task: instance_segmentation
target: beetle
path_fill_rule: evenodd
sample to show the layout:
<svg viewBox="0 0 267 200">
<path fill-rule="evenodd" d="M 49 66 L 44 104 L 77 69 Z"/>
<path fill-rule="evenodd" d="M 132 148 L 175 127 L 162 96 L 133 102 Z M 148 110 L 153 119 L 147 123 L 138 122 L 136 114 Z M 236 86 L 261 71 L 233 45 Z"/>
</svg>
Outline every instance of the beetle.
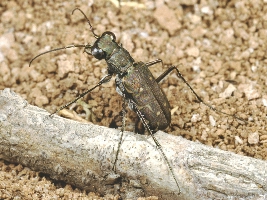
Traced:
<svg viewBox="0 0 267 200">
<path fill-rule="evenodd" d="M 93 56 L 99 60 L 105 60 L 107 64 L 107 69 L 108 73 L 92 88 L 84 92 L 72 101 L 61 107 L 56 111 L 49 116 L 51 116 L 56 113 L 74 103 L 79 99 L 83 97 L 90 92 L 101 85 L 111 80 L 112 76 L 116 75 L 115 81 L 116 85 L 116 90 L 123 98 L 123 111 L 122 109 L 123 120 L 120 139 L 113 167 L 113 170 L 116 171 L 116 164 L 125 126 L 126 104 L 136 113 L 151 136 L 166 162 L 173 178 L 178 188 L 178 194 L 181 193 L 179 185 L 172 168 L 160 144 L 153 134 L 157 131 L 166 129 L 170 125 L 171 121 L 170 105 L 168 100 L 158 83 L 172 71 L 175 70 L 179 78 L 188 86 L 199 102 L 204 104 L 214 111 L 236 118 L 244 122 L 244 120 L 234 115 L 229 114 L 216 109 L 203 101 L 184 78 L 176 66 L 171 67 L 161 74 L 158 78 L 154 78 L 149 69 L 149 67 L 157 63 L 162 63 L 161 58 L 147 63 L 141 62 L 136 62 L 131 56 L 129 52 L 116 42 L 116 37 L 114 33 L 109 31 L 104 32 L 100 37 L 95 32 L 89 20 L 83 11 L 76 7 L 72 12 L 78 10 L 83 14 L 89 25 L 91 31 L 96 39 L 93 45 L 88 44 L 86 45 L 72 45 L 47 51 L 40 54 L 31 59 L 29 65 L 38 57 L 49 52 L 76 47 L 82 47 L 87 54 Z"/>
</svg>

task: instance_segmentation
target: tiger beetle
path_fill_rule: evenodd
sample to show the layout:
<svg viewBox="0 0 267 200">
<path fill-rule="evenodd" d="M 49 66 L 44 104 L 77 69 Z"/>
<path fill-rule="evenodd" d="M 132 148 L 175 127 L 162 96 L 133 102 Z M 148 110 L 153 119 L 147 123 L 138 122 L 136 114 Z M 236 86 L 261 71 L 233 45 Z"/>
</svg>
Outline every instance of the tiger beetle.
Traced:
<svg viewBox="0 0 267 200">
<path fill-rule="evenodd" d="M 136 113 L 151 136 L 166 162 L 169 170 L 178 188 L 178 194 L 181 193 L 179 185 L 172 168 L 160 144 L 154 135 L 156 131 L 165 129 L 170 125 L 171 121 L 170 105 L 166 96 L 163 92 L 158 83 L 172 71 L 175 70 L 179 78 L 188 86 L 192 93 L 196 96 L 197 100 L 216 112 L 224 114 L 245 122 L 245 120 L 234 115 L 228 114 L 217 109 L 206 103 L 200 98 L 189 84 L 184 78 L 176 66 L 173 66 L 168 69 L 157 78 L 154 77 L 148 68 L 157 63 L 162 63 L 161 58 L 147 63 L 140 62 L 136 62 L 131 56 L 128 51 L 116 42 L 116 35 L 112 32 L 106 31 L 100 37 L 96 34 L 89 20 L 83 11 L 76 7 L 72 12 L 78 10 L 83 14 L 89 25 L 92 33 L 96 39 L 93 45 L 88 44 L 84 45 L 76 44 L 64 47 L 53 49 L 42 53 L 36 56 L 30 61 L 29 66 L 38 57 L 49 52 L 76 47 L 82 47 L 87 54 L 93 56 L 99 60 L 105 59 L 107 64 L 108 72 L 95 86 L 81 94 L 72 101 L 61 107 L 49 116 L 51 116 L 56 113 L 74 103 L 79 99 L 83 97 L 90 92 L 104 83 L 108 82 L 115 74 L 116 91 L 123 97 L 122 122 L 122 126 L 120 139 L 118 146 L 114 163 L 113 170 L 116 171 L 116 164 L 120 147 L 121 146 L 123 134 L 125 127 L 126 103 Z"/>
</svg>

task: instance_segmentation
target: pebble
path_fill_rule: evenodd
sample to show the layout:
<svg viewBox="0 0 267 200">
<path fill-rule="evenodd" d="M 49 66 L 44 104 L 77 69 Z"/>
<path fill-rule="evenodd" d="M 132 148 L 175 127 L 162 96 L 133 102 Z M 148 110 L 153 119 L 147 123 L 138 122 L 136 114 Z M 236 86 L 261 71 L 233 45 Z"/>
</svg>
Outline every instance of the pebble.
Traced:
<svg viewBox="0 0 267 200">
<path fill-rule="evenodd" d="M 236 88 L 233 84 L 229 84 L 227 88 L 221 93 L 219 95 L 220 98 L 227 98 L 231 96 L 232 94 L 236 89 Z"/>
<path fill-rule="evenodd" d="M 171 9 L 165 5 L 163 5 L 158 7 L 154 13 L 154 17 L 162 27 L 168 31 L 170 35 L 172 35 L 183 26 L 181 25 L 180 21 L 177 18 L 175 14 L 174 10 Z"/>
<path fill-rule="evenodd" d="M 260 135 L 260 140 L 267 140 L 267 135 L 262 135 L 261 137 Z"/>
<path fill-rule="evenodd" d="M 198 57 L 200 52 L 199 53 L 199 49 L 196 47 L 189 47 L 189 49 L 188 47 L 186 51 L 188 56 Z"/>
<path fill-rule="evenodd" d="M 197 122 L 201 120 L 201 116 L 198 114 L 193 114 L 193 117 L 192 115 L 191 121 L 192 123 Z"/>
<path fill-rule="evenodd" d="M 49 103 L 49 101 L 47 97 L 43 95 L 39 96 L 37 96 L 35 100 L 35 104 L 39 107 L 43 107 L 41 106 L 45 105 Z"/>
<path fill-rule="evenodd" d="M 243 140 L 238 136 L 235 136 L 235 143 L 238 144 L 243 144 Z"/>
<path fill-rule="evenodd" d="M 266 108 L 267 106 L 267 100 L 263 98 L 262 101 L 263 104 Z"/>
<path fill-rule="evenodd" d="M 251 82 L 248 84 L 240 84 L 238 87 L 239 90 L 245 93 L 246 96 L 249 101 L 253 99 L 256 99 L 260 97 L 261 96 L 259 92 L 255 88 L 256 83 L 255 82 Z"/>
<path fill-rule="evenodd" d="M 4 12 L 3 11 L 1 18 L 1 22 L 4 23 L 10 23 L 11 21 L 14 17 L 14 12 L 10 11 L 12 10 L 8 10 Z"/>
<path fill-rule="evenodd" d="M 58 76 L 61 78 L 65 77 L 69 72 L 73 72 L 74 70 L 74 61 L 70 59 L 71 60 L 65 60 L 61 59 L 57 61 L 58 69 Z M 60 56 L 62 59 L 64 55 L 61 55 L 63 56 Z M 66 54 L 65 56 L 67 57 Z"/>
<path fill-rule="evenodd" d="M 248 143 L 251 144 L 257 144 L 259 141 L 259 136 L 258 132 L 252 132 L 254 133 L 249 133 L 248 138 Z"/>
<path fill-rule="evenodd" d="M 209 118 L 210 123 L 213 127 L 216 126 L 216 121 L 212 115 L 210 115 Z"/>
</svg>

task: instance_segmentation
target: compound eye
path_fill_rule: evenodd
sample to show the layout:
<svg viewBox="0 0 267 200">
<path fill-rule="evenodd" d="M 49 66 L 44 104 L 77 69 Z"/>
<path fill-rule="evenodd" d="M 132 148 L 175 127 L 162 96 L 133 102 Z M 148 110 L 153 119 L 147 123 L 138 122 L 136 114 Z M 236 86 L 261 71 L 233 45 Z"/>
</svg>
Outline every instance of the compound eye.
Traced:
<svg viewBox="0 0 267 200">
<path fill-rule="evenodd" d="M 103 33 L 101 37 L 105 35 L 109 35 L 112 39 L 114 41 L 116 41 L 116 37 L 114 33 L 109 31 L 107 31 Z"/>
<path fill-rule="evenodd" d="M 92 54 L 95 58 L 100 60 L 105 58 L 105 53 L 102 49 L 98 48 L 95 47 L 94 49 L 93 47 L 91 52 Z"/>
</svg>

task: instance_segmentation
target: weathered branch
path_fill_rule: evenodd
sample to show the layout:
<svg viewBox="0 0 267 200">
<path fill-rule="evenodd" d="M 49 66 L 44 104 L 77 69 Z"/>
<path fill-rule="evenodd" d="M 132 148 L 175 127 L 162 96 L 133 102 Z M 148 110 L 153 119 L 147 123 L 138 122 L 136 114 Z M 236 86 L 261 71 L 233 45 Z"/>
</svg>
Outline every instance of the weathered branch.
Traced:
<svg viewBox="0 0 267 200">
<path fill-rule="evenodd" d="M 112 171 L 113 164 L 120 134 L 118 130 L 87 124 L 83 124 L 56 116 L 50 118 L 45 110 L 32 106 L 12 91 L 6 89 L 0 92 L 0 157 L 8 161 L 24 164 L 34 170 L 49 174 L 53 179 L 63 180 L 76 186 L 91 191 L 96 191 L 101 194 L 110 193 L 119 193 L 124 198 L 135 198 L 139 196 L 157 195 L 162 199 L 224 199 L 234 197 L 238 198 L 251 199 L 256 196 L 267 195 L 267 163 L 264 161 L 238 155 L 217 149 L 212 148 L 161 132 L 156 133 L 156 137 L 161 144 L 172 166 L 181 188 L 181 196 L 176 196 L 177 188 L 164 160 L 150 137 L 125 132 L 118 160 L 116 173 Z"/>
</svg>

